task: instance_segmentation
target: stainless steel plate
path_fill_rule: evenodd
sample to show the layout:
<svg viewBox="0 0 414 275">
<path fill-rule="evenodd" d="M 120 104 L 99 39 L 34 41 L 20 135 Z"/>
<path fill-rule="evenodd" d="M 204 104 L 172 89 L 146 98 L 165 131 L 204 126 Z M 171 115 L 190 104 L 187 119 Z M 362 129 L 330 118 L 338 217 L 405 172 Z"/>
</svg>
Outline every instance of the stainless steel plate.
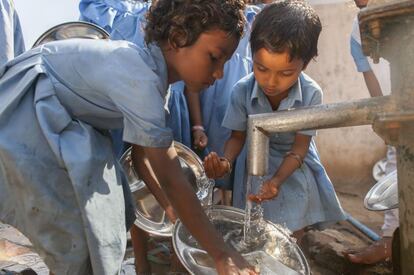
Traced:
<svg viewBox="0 0 414 275">
<path fill-rule="evenodd" d="M 33 47 L 35 47 L 48 42 L 67 39 L 75 38 L 98 39 L 109 39 L 109 34 L 105 30 L 98 26 L 94 24 L 85 22 L 78 21 L 76 22 L 67 22 L 53 27 L 48 30 L 40 36 L 34 44 Z"/>
<path fill-rule="evenodd" d="M 370 190 L 365 196 L 364 205 L 367 209 L 376 211 L 380 211 L 392 209 L 398 207 L 398 190 L 397 169 L 389 174 L 380 179 Z"/>
<path fill-rule="evenodd" d="M 266 222 L 265 231 L 266 236 L 263 241 L 253 247 L 247 248 L 240 245 L 244 221 L 244 212 L 236 208 L 225 206 L 213 206 L 212 208 L 205 210 L 218 231 L 222 234 L 225 242 L 236 248 L 246 259 L 250 263 L 256 267 L 260 272 L 260 274 L 296 274 L 310 274 L 310 270 L 307 262 L 301 250 L 289 236 L 285 229 L 270 222 Z M 174 226 L 173 237 L 173 244 L 176 253 L 183 264 L 190 273 L 198 275 L 217 274 L 212 260 L 189 233 L 179 220 Z"/>
<path fill-rule="evenodd" d="M 136 216 L 135 225 L 145 231 L 155 235 L 169 237 L 172 235 L 173 224 L 168 219 L 163 209 L 152 194 L 148 189 L 143 181 L 139 177 L 132 166 L 131 157 L 131 149 L 128 149 L 121 158 L 121 163 L 126 174 L 132 194 L 136 204 L 136 208 L 135 212 Z M 200 183 L 206 180 L 203 166 L 201 161 L 197 155 L 192 150 L 180 143 L 174 141 L 174 147 L 177 152 L 182 169 L 188 180 L 193 187 L 200 201 L 207 203 L 209 192 L 206 190 L 201 188 Z"/>
</svg>

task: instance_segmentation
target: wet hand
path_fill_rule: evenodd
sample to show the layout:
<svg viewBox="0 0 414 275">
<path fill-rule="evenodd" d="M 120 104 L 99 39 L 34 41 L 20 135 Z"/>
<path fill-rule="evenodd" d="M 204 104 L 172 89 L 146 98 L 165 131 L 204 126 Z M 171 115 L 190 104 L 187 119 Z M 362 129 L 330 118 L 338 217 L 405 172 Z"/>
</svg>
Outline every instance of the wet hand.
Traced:
<svg viewBox="0 0 414 275">
<path fill-rule="evenodd" d="M 231 275 L 235 274 L 240 275 L 256 275 L 258 274 L 250 264 L 238 253 L 237 252 L 232 250 L 222 257 L 217 261 L 216 260 L 216 265 L 217 273 L 220 275 Z"/>
<path fill-rule="evenodd" d="M 209 178 L 215 179 L 220 178 L 224 176 L 229 172 L 231 167 L 229 165 L 228 161 L 222 159 L 214 152 L 209 153 L 204 159 L 203 165 L 207 176 Z"/>
<path fill-rule="evenodd" d="M 207 145 L 208 141 L 208 137 L 207 136 L 203 130 L 194 130 L 192 134 L 193 134 L 193 145 L 195 149 L 203 150 Z"/>
<path fill-rule="evenodd" d="M 274 198 L 278 195 L 280 183 L 273 179 L 271 179 L 264 182 L 258 194 L 251 194 L 248 196 L 249 200 L 253 201 L 257 203 L 260 203 L 264 201 L 273 199 Z"/>
</svg>

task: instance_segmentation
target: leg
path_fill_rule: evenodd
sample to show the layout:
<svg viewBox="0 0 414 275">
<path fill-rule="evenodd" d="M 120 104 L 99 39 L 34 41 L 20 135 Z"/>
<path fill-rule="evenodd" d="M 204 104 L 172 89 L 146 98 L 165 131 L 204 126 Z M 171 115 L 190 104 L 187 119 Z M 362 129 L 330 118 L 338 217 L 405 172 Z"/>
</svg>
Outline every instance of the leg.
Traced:
<svg viewBox="0 0 414 275">
<path fill-rule="evenodd" d="M 133 225 L 130 230 L 132 243 L 135 257 L 135 264 L 136 274 L 151 274 L 151 268 L 149 263 L 147 259 L 147 253 L 148 249 L 147 245 L 149 237 L 147 233 L 144 231 L 138 228 L 137 226 Z"/>
<path fill-rule="evenodd" d="M 399 226 L 398 209 L 394 209 L 385 211 L 384 219 L 384 223 L 381 229 L 383 233 L 382 239 L 374 243 L 367 247 L 360 250 L 349 252 L 344 253 L 345 257 L 350 261 L 354 263 L 365 264 L 374 264 L 383 261 L 387 261 L 391 259 L 392 249 L 392 236 L 395 229 Z"/>
<path fill-rule="evenodd" d="M 223 205 L 230 206 L 232 205 L 232 192 L 231 190 L 227 190 L 223 189 L 222 192 L 223 192 L 222 197 L 223 195 L 223 202 L 222 200 Z"/>
<path fill-rule="evenodd" d="M 350 262 L 360 264 L 373 264 L 384 261 L 389 261 L 391 257 L 392 245 L 392 237 L 383 237 L 383 238 L 367 247 L 357 251 L 353 252 L 344 252 L 344 255 Z"/>
<path fill-rule="evenodd" d="M 188 274 L 184 266 L 183 266 L 175 253 L 175 251 L 173 250 L 171 251 L 171 255 L 170 262 L 171 260 L 170 272 L 172 272 L 174 274 Z M 173 247 L 172 243 L 171 246 L 172 247 Z"/>
</svg>

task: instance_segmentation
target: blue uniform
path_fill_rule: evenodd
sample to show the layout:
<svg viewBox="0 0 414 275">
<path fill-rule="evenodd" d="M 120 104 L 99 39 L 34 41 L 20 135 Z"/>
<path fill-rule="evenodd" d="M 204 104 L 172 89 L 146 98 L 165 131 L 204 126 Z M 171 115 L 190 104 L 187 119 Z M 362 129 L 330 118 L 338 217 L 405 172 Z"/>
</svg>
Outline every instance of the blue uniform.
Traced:
<svg viewBox="0 0 414 275">
<path fill-rule="evenodd" d="M 313 138 L 308 153 L 304 160 L 304 164 L 291 175 L 282 185 L 278 196 L 272 200 L 263 203 L 264 217 L 269 220 L 286 226 L 293 231 L 298 230 L 308 225 L 324 222 L 338 221 L 344 219 L 343 212 L 335 193 L 333 186 L 320 161 Z M 270 103 L 256 81 L 253 72 L 238 82 L 234 87 L 229 105 L 222 125 L 232 130 L 246 131 L 248 115 L 273 112 Z M 302 72 L 297 83 L 291 88 L 287 97 L 281 101 L 277 111 L 320 104 L 322 100 L 322 92 L 319 86 L 309 77 Z M 286 153 L 292 149 L 296 132 L 272 134 L 270 138 L 269 153 L 269 171 L 265 179 L 270 178 L 276 171 L 282 162 Z M 246 153 L 244 149 L 236 164 L 235 173 L 233 199 L 234 207 L 245 208 L 247 174 L 246 167 Z M 261 183 L 256 177 L 252 184 L 252 192 L 258 193 Z M 311 130 L 298 132 L 305 135 L 314 136 L 317 131 Z"/>
<path fill-rule="evenodd" d="M 140 46 L 144 45 L 144 34 L 143 30 L 145 23 L 145 15 L 151 5 L 151 1 L 147 2 L 136 0 L 81 0 L 79 7 L 81 15 L 79 20 L 90 22 L 100 26 L 109 32 L 111 40 L 127 40 Z M 174 140 L 178 141 L 191 148 L 191 134 L 188 108 L 184 92 L 184 82 L 179 82 L 174 84 L 170 87 L 167 106 L 169 114 L 167 118 L 167 125 L 173 130 Z M 121 156 L 125 148 L 121 142 L 122 130 L 112 131 L 114 142 L 114 146 L 118 156 Z"/>
<path fill-rule="evenodd" d="M 20 23 L 18 15 L 14 8 L 13 0 L 0 0 L 0 65 L 1 65 L 7 62 L 25 51 L 25 47 Z"/>
<path fill-rule="evenodd" d="M 247 23 L 245 27 L 244 35 L 240 41 L 238 47 L 232 57 L 224 66 L 224 75 L 222 79 L 218 80 L 201 94 L 202 116 L 207 135 L 209 139 L 208 144 L 208 150 L 216 152 L 220 155 L 223 155 L 225 141 L 230 137 L 231 131 L 222 126 L 223 118 L 230 100 L 231 92 L 234 84 L 252 71 L 252 57 L 249 43 L 251 26 L 255 16 L 261 9 L 256 6 L 250 5 L 246 7 L 245 14 L 247 19 Z M 216 186 L 227 189 L 232 189 L 232 180 L 227 178 L 216 180 Z"/>
<path fill-rule="evenodd" d="M 125 206 L 131 203 L 131 196 L 125 195 L 121 182 L 121 173 L 111 147 L 111 141 L 106 130 L 124 127 L 123 141 L 149 147 L 168 147 L 173 139 L 171 130 L 166 127 L 164 106 L 168 86 L 166 64 L 160 49 L 152 44 L 147 48 L 139 48 L 134 44 L 123 41 L 103 41 L 74 39 L 49 43 L 26 52 L 0 68 L 0 163 L 0 220 L 15 226 L 28 237 L 54 274 L 96 274 L 116 274 L 120 269 L 126 246 Z"/>
<path fill-rule="evenodd" d="M 147 2 L 136 0 L 87 0 L 81 0 L 79 6 L 80 14 L 80 20 L 90 22 L 102 27 L 110 34 L 111 39 L 116 40 L 126 40 L 135 43 L 139 45 L 143 43 L 143 27 L 145 20 L 145 15 L 151 4 L 151 2 Z"/>
</svg>

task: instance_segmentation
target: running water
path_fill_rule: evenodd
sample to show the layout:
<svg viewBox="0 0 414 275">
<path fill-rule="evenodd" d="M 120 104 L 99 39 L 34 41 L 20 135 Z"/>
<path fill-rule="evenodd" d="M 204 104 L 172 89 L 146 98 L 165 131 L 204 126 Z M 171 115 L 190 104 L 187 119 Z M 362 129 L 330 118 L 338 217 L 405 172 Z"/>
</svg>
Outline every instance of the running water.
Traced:
<svg viewBox="0 0 414 275">
<path fill-rule="evenodd" d="M 246 203 L 244 223 L 243 238 L 244 243 L 248 246 L 255 245 L 261 242 L 264 236 L 264 230 L 266 225 L 263 216 L 263 209 L 260 204 L 257 204 L 249 200 L 248 197 L 252 192 L 252 188 L 253 176 L 249 175 L 247 180 L 246 189 Z M 260 186 L 261 186 L 263 182 L 263 177 L 259 177 Z M 260 187 L 258 189 L 253 191 L 260 191 Z"/>
<path fill-rule="evenodd" d="M 211 208 L 206 211 L 217 231 L 223 236 L 223 240 L 237 251 L 261 274 L 282 274 L 290 275 L 309 274 L 306 262 L 306 260 L 295 243 L 289 236 L 290 232 L 278 225 L 263 222 L 264 226 L 260 238 L 256 238 L 252 243 L 246 244 L 244 240 L 244 216 L 241 211 L 235 210 L 231 208 Z M 181 251 L 185 251 L 191 255 L 186 254 L 185 259 L 201 269 L 193 274 L 214 274 L 216 273 L 200 272 L 206 270 L 205 267 L 215 268 L 214 262 L 208 255 L 199 245 L 196 239 L 183 228 L 176 233 L 176 242 Z"/>
</svg>

